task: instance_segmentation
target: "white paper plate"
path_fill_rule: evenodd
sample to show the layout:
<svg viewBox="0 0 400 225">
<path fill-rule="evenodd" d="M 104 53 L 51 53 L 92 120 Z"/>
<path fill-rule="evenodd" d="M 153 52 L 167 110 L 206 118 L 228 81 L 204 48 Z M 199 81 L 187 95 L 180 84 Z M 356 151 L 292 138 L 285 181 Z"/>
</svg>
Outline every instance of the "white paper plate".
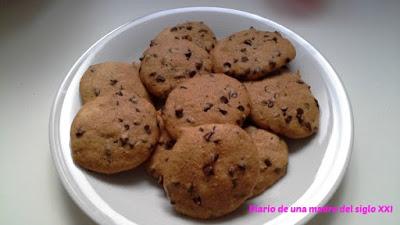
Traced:
<svg viewBox="0 0 400 225">
<path fill-rule="evenodd" d="M 334 70 L 319 52 L 301 37 L 283 26 L 262 17 L 245 12 L 230 9 L 202 7 L 182 8 L 158 12 L 124 24 L 103 37 L 88 49 L 78 60 L 71 69 L 60 87 L 55 99 L 50 120 L 50 143 L 52 155 L 60 177 L 67 191 L 84 212 L 97 222 L 103 224 L 202 224 L 206 223 L 221 224 L 290 224 L 303 223 L 313 216 L 308 213 L 299 213 L 249 214 L 247 210 L 248 204 L 268 205 L 317 206 L 325 204 L 330 197 L 334 193 L 344 174 L 350 157 L 353 137 L 353 129 L 351 108 L 343 86 Z M 105 176 L 92 173 L 75 166 L 70 153 L 70 126 L 81 105 L 79 94 L 79 82 L 80 78 L 89 65 L 109 60 L 117 60 L 130 62 L 139 58 L 151 39 L 164 28 L 188 20 L 201 20 L 210 26 L 219 38 L 252 26 L 262 30 L 278 30 L 294 44 L 297 50 L 297 56 L 290 66 L 292 70 L 300 70 L 304 80 L 309 84 L 320 104 L 321 114 L 320 128 L 318 134 L 306 140 L 289 142 L 290 153 L 288 172 L 283 179 L 259 197 L 250 200 L 236 212 L 224 218 L 208 221 L 198 221 L 178 215 L 173 210 L 161 189 L 144 173 L 143 168 L 113 176 Z"/>
</svg>

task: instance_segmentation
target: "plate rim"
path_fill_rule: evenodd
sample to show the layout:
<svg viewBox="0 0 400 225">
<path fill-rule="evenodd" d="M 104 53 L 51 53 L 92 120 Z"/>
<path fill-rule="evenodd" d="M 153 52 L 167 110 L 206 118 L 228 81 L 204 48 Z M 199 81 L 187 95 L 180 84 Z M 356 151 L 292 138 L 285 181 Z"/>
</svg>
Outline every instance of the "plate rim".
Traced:
<svg viewBox="0 0 400 225">
<path fill-rule="evenodd" d="M 324 205 L 332 196 L 336 191 L 342 180 L 348 168 L 353 147 L 354 135 L 354 123 L 352 110 L 348 94 L 341 79 L 326 58 L 306 40 L 300 35 L 290 29 L 267 18 L 248 12 L 235 9 L 219 7 L 183 7 L 158 11 L 130 20 L 107 33 L 88 48 L 74 63 L 61 83 L 54 98 L 49 120 L 49 136 L 50 152 L 58 174 L 59 178 L 67 192 L 77 205 L 83 211 L 95 222 L 101 224 L 109 224 L 114 222 L 100 211 L 97 207 L 94 207 L 83 200 L 77 191 L 70 177 L 66 176 L 66 168 L 63 163 L 60 156 L 61 148 L 58 138 L 59 130 L 58 121 L 59 121 L 63 102 L 66 94 L 66 89 L 72 80 L 75 71 L 80 65 L 100 43 L 110 37 L 118 31 L 130 25 L 138 24 L 151 18 L 178 13 L 196 11 L 219 12 L 240 15 L 252 18 L 272 24 L 296 37 L 304 45 L 315 54 L 315 56 L 325 69 L 329 71 L 330 78 L 334 83 L 336 93 L 340 94 L 339 99 L 341 107 L 342 114 L 346 115 L 346 121 L 348 130 L 349 136 L 345 139 L 346 143 L 341 144 L 345 146 L 340 159 L 341 169 L 333 174 L 333 184 L 331 184 L 327 193 L 323 194 L 322 198 L 318 202 L 318 206 Z M 317 214 L 305 213 L 297 215 L 296 224 L 304 224 Z M 264 224 L 278 224 L 279 220 L 278 216 Z M 297 201 L 303 197 L 307 190 Z"/>
</svg>

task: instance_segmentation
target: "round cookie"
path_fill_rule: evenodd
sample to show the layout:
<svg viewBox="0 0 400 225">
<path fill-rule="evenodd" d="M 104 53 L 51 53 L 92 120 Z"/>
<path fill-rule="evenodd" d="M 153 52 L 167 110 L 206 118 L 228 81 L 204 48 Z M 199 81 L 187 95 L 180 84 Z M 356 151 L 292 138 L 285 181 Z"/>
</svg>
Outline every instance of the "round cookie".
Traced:
<svg viewBox="0 0 400 225">
<path fill-rule="evenodd" d="M 317 131 L 319 124 L 319 106 L 317 101 L 312 94 L 308 85 L 302 81 L 299 73 L 293 73 L 284 71 L 278 74 L 259 81 L 249 82 L 245 84 L 251 99 L 251 112 L 250 116 L 256 125 L 265 129 L 269 129 L 276 133 L 292 138 L 304 138 L 309 136 Z"/>
<path fill-rule="evenodd" d="M 182 40 L 165 40 L 159 44 L 151 47 L 144 52 L 140 70 L 140 77 L 149 92 L 155 96 L 165 98 L 172 89 L 179 83 L 205 71 L 211 71 L 211 61 L 208 53 L 190 41 Z"/>
<path fill-rule="evenodd" d="M 172 137 L 177 139 L 183 128 L 196 126 L 209 123 L 227 123 L 241 125 L 250 112 L 249 97 L 244 85 L 235 79 L 223 74 L 202 74 L 180 84 L 172 91 L 167 99 L 163 112 L 163 117 L 166 128 Z"/>
<path fill-rule="evenodd" d="M 165 129 L 161 116 L 161 112 L 157 110 L 157 119 L 160 131 L 160 137 L 156 147 L 152 155 L 146 163 L 145 166 L 146 170 L 152 177 L 156 179 L 161 186 L 163 182 L 163 172 L 167 164 L 169 159 L 169 155 L 172 151 L 172 149 L 175 143 L 175 140 L 173 140 Z"/>
<path fill-rule="evenodd" d="M 136 167 L 146 160 L 150 156 L 159 136 L 159 131 L 156 120 L 156 112 L 153 106 L 146 100 L 140 97 L 135 94 L 124 91 L 119 91 L 115 94 L 99 97 L 83 105 L 73 121 L 70 132 L 72 155 L 75 163 L 89 170 L 101 173 L 111 174 L 131 169 Z"/>
<path fill-rule="evenodd" d="M 132 64 L 120 62 L 105 62 L 99 64 L 91 65 L 86 71 L 82 77 L 80 83 L 80 93 L 83 103 L 89 102 L 99 96 L 103 96 L 112 93 L 114 93 L 120 90 L 126 90 L 135 93 L 139 96 L 144 98 L 150 100 L 149 96 L 139 77 L 139 73 L 138 72 L 139 66 Z"/>
<path fill-rule="evenodd" d="M 180 213 L 191 217 L 205 219 L 220 217 L 233 211 L 245 202 L 246 199 L 250 197 L 257 180 L 254 178 L 259 176 L 259 172 L 258 157 L 256 147 L 248 134 L 238 126 L 229 124 L 209 124 L 187 129 L 180 137 L 173 148 L 174 154 L 170 154 L 168 165 L 164 171 L 164 189 L 174 208 Z"/>
<path fill-rule="evenodd" d="M 219 41 L 211 53 L 213 65 L 213 71 L 216 72 L 224 73 L 242 80 L 253 80 L 258 79 L 279 68 L 290 62 L 295 57 L 296 53 L 295 49 L 291 43 L 286 39 L 282 37 L 280 33 L 276 32 L 261 31 L 251 28 L 233 34 Z"/>
<path fill-rule="evenodd" d="M 288 163 L 288 148 L 286 144 L 283 139 L 276 135 L 272 133 L 265 130 L 250 126 L 245 129 L 252 139 L 257 148 L 258 154 L 258 159 L 260 167 L 260 174 L 257 180 L 257 183 L 253 191 L 253 196 L 256 196 L 260 194 L 275 183 L 282 177 L 286 174 L 287 167 Z"/>
<path fill-rule="evenodd" d="M 191 41 L 208 52 L 209 52 L 214 48 L 216 43 L 217 43 L 216 38 L 213 32 L 204 22 L 200 21 L 189 21 L 184 23 L 175 25 L 177 26 L 165 28 L 162 32 L 159 33 L 151 43 L 151 45 L 156 45 L 168 39 L 185 40 Z"/>
</svg>

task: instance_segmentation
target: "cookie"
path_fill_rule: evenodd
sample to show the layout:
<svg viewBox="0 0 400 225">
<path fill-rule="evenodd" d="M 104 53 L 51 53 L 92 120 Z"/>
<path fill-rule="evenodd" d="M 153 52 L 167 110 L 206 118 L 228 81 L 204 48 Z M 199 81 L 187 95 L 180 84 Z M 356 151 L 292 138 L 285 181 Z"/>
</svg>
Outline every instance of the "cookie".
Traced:
<svg viewBox="0 0 400 225">
<path fill-rule="evenodd" d="M 95 99 L 83 105 L 73 121 L 70 132 L 72 153 L 73 159 L 76 164 L 89 170 L 101 173 L 111 174 L 131 169 L 136 167 L 146 160 L 150 156 L 159 136 L 159 131 L 156 120 L 156 112 L 153 106 L 146 100 L 133 93 L 119 90 L 116 94 L 106 95 Z"/>
<path fill-rule="evenodd" d="M 195 76 L 200 73 L 207 71 L 211 71 L 211 62 L 209 54 L 204 50 L 188 40 L 169 40 L 167 39 L 159 44 L 149 48 L 144 52 L 140 69 L 140 78 L 150 93 L 157 97 L 165 98 L 174 87 L 181 82 Z"/>
<path fill-rule="evenodd" d="M 251 99 L 251 112 L 250 116 L 256 125 L 265 129 L 269 129 L 276 133 L 292 138 L 304 138 L 309 136 L 316 132 L 319 125 L 319 106 L 317 101 L 312 94 L 310 88 L 301 78 L 299 72 L 293 73 L 288 71 L 284 71 L 273 76 L 264 79 L 260 81 L 249 82 L 245 84 Z"/>
<path fill-rule="evenodd" d="M 205 50 L 209 52 L 214 48 L 217 41 L 215 36 L 213 32 L 204 22 L 198 21 L 189 21 L 184 23 L 171 27 L 166 28 L 156 36 L 156 37 L 151 43 L 151 45 L 156 45 L 168 39 L 187 40 L 192 42 Z"/>
<path fill-rule="evenodd" d="M 238 126 L 229 124 L 209 124 L 187 129 L 179 138 L 173 148 L 173 154 L 170 154 L 168 166 L 164 171 L 164 189 L 174 208 L 180 213 L 191 217 L 205 219 L 220 217 L 233 211 L 243 204 L 246 199 L 251 196 L 257 180 L 254 178 L 259 176 L 259 172 L 258 157 L 256 147 L 248 134 Z"/>
<path fill-rule="evenodd" d="M 83 103 L 89 102 L 97 97 L 107 95 L 111 93 L 114 93 L 120 90 L 126 90 L 135 93 L 139 96 L 144 98 L 150 100 L 149 96 L 139 77 L 138 72 L 139 66 L 132 64 L 120 62 L 106 62 L 98 64 L 91 65 L 86 71 L 82 77 L 80 83 L 80 93 Z"/>
<path fill-rule="evenodd" d="M 160 136 L 156 147 L 152 155 L 146 163 L 145 166 L 147 173 L 151 176 L 156 179 L 161 186 L 163 182 L 163 172 L 168 163 L 169 159 L 169 154 L 171 154 L 175 141 L 171 138 L 169 134 L 165 129 L 164 124 L 161 117 L 161 113 L 162 112 L 158 111 L 157 119 L 160 131 Z"/>
<path fill-rule="evenodd" d="M 288 63 L 295 57 L 296 53 L 295 49 L 291 43 L 277 32 L 260 31 L 253 28 L 251 28 L 233 34 L 219 41 L 211 53 L 214 72 L 224 73 L 242 80 L 255 80 L 264 77 L 269 73 L 280 68 Z"/>
<path fill-rule="evenodd" d="M 223 74 L 202 74 L 180 84 L 172 91 L 167 99 L 163 112 L 163 117 L 166 128 L 173 138 L 177 138 L 181 132 L 183 128 L 196 126 L 209 123 L 227 123 L 241 125 L 250 112 L 249 97 L 244 85 L 235 79 Z"/>
<path fill-rule="evenodd" d="M 286 174 L 287 167 L 288 163 L 288 148 L 286 144 L 283 139 L 276 135 L 263 129 L 259 129 L 253 126 L 250 126 L 245 129 L 252 139 L 257 149 L 258 153 L 258 157 L 260 172 L 256 185 L 253 191 L 253 196 L 259 195 L 275 183 Z"/>
</svg>

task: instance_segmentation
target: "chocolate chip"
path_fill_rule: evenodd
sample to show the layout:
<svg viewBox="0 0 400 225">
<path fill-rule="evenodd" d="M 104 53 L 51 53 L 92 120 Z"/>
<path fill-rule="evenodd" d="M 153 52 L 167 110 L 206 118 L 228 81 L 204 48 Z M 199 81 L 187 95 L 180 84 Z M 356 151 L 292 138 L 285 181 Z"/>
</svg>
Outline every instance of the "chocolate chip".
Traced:
<svg viewBox="0 0 400 225">
<path fill-rule="evenodd" d="M 219 143 L 223 140 L 220 139 L 219 139 L 212 141 L 216 144 L 221 144 Z"/>
<path fill-rule="evenodd" d="M 206 103 L 205 107 L 203 109 L 204 112 L 206 112 L 213 107 L 213 104 L 211 103 Z"/>
<path fill-rule="evenodd" d="M 138 126 L 142 123 L 138 122 L 135 122 L 133 124 L 136 126 Z"/>
<path fill-rule="evenodd" d="M 117 91 L 119 92 L 114 93 L 119 96 L 123 96 L 123 95 L 122 91 Z"/>
<path fill-rule="evenodd" d="M 176 109 L 175 112 L 175 116 L 178 118 L 182 118 L 183 116 L 183 109 Z"/>
<path fill-rule="evenodd" d="M 185 86 L 181 86 L 178 88 L 183 89 L 189 89 Z"/>
<path fill-rule="evenodd" d="M 282 169 L 278 167 L 274 169 L 274 173 L 279 174 L 280 174 Z"/>
<path fill-rule="evenodd" d="M 96 70 L 92 68 L 91 67 L 90 72 L 94 73 L 95 71 Z"/>
<path fill-rule="evenodd" d="M 285 61 L 285 63 L 289 63 L 291 61 L 290 58 L 286 58 Z"/>
<path fill-rule="evenodd" d="M 100 89 L 95 88 L 94 91 L 94 93 L 96 97 L 100 95 Z"/>
<path fill-rule="evenodd" d="M 231 64 L 229 62 L 225 62 L 223 65 L 225 69 L 227 69 L 231 68 Z"/>
<path fill-rule="evenodd" d="M 201 198 L 198 196 L 192 199 L 195 204 L 200 206 L 201 204 Z"/>
<path fill-rule="evenodd" d="M 241 50 L 240 48 L 240 52 L 242 52 L 242 53 L 246 52 L 247 49 L 246 48 L 242 48 Z"/>
<path fill-rule="evenodd" d="M 274 37 L 271 39 L 276 43 L 277 43 L 277 39 L 278 38 Z"/>
<path fill-rule="evenodd" d="M 193 70 L 189 72 L 189 77 L 191 78 L 195 76 L 197 72 L 198 71 Z"/>
<path fill-rule="evenodd" d="M 244 112 L 242 111 L 246 111 L 245 110 L 244 106 L 240 105 L 237 107 L 238 110 Z"/>
<path fill-rule="evenodd" d="M 223 115 L 226 115 L 228 112 L 226 110 L 220 109 L 219 108 L 219 112 Z"/>
<path fill-rule="evenodd" d="M 194 122 L 194 120 L 190 118 L 186 118 L 186 122 L 193 124 Z"/>
<path fill-rule="evenodd" d="M 144 129 L 147 134 L 151 134 L 151 129 L 149 125 L 146 125 L 145 124 Z"/>
<path fill-rule="evenodd" d="M 273 166 L 272 165 L 272 164 L 270 160 L 269 159 L 265 159 L 264 162 L 267 167 Z"/>
<path fill-rule="evenodd" d="M 246 169 L 246 165 L 244 163 L 240 163 L 236 166 L 240 169 L 238 170 L 245 171 Z"/>
<path fill-rule="evenodd" d="M 120 141 L 122 148 L 124 146 L 129 142 L 129 138 L 125 137 L 125 138 L 120 137 L 122 138 L 119 138 L 119 142 Z"/>
<path fill-rule="evenodd" d="M 312 131 L 311 124 L 308 122 L 307 122 L 304 124 L 306 128 L 310 131 Z"/>
<path fill-rule="evenodd" d="M 216 127 L 214 126 L 212 130 L 213 131 L 207 132 L 204 136 L 203 134 L 203 138 L 208 142 L 210 141 L 215 132 Z"/>
<path fill-rule="evenodd" d="M 252 43 L 250 39 L 246 39 L 243 43 L 247 45 L 252 46 Z"/>
<path fill-rule="evenodd" d="M 204 130 L 201 126 L 199 129 L 200 132 L 204 132 Z"/>
<path fill-rule="evenodd" d="M 156 74 L 156 72 L 153 72 L 149 74 L 150 77 L 154 77 Z"/>
<path fill-rule="evenodd" d="M 198 71 L 199 70 L 202 68 L 203 64 L 202 62 L 199 62 L 195 63 L 195 67 Z"/>
<path fill-rule="evenodd" d="M 192 54 L 190 50 L 189 49 L 188 53 L 186 53 L 184 54 L 187 60 L 189 60 Z"/>
<path fill-rule="evenodd" d="M 208 164 L 204 165 L 202 169 L 205 176 L 209 176 L 214 175 L 213 165 L 211 164 Z"/>
<path fill-rule="evenodd" d="M 192 30 L 192 26 L 187 26 L 186 29 L 188 30 Z"/>
<path fill-rule="evenodd" d="M 119 118 L 118 119 L 118 120 L 121 124 L 123 121 L 123 119 Z"/>
<path fill-rule="evenodd" d="M 183 75 L 177 75 L 179 76 L 175 76 L 174 79 L 178 79 L 177 80 L 185 78 L 185 76 Z"/>
<path fill-rule="evenodd" d="M 156 45 L 155 41 L 153 40 L 152 39 L 149 45 L 151 47 L 155 45 Z"/>
<path fill-rule="evenodd" d="M 229 102 L 228 98 L 224 97 L 226 96 L 221 96 L 220 99 L 221 103 L 227 104 Z"/>
<path fill-rule="evenodd" d="M 161 75 L 157 75 L 156 80 L 156 82 L 161 83 L 165 82 L 165 78 Z"/>
<path fill-rule="evenodd" d="M 296 83 L 301 84 L 306 84 L 301 80 L 297 80 Z"/>
<path fill-rule="evenodd" d="M 296 111 L 296 117 L 299 123 L 301 124 L 303 121 L 303 116 L 304 110 L 301 108 L 297 108 Z"/>
<path fill-rule="evenodd" d="M 144 56 L 141 56 L 139 59 L 141 62 L 144 58 Z"/>
<path fill-rule="evenodd" d="M 130 126 L 127 124 L 124 125 L 125 130 L 129 130 Z"/>
<path fill-rule="evenodd" d="M 290 123 L 292 119 L 292 115 L 291 117 L 290 115 L 286 117 L 285 120 L 286 123 Z"/>
<path fill-rule="evenodd" d="M 75 134 L 77 138 L 78 138 L 82 137 L 85 132 L 82 128 L 78 128 L 77 132 Z"/>
<path fill-rule="evenodd" d="M 244 56 L 242 57 L 241 58 L 242 63 L 243 62 L 247 62 L 249 60 L 248 57 Z"/>
<path fill-rule="evenodd" d="M 276 67 L 276 62 L 272 61 L 269 61 L 269 66 L 272 70 L 273 69 Z"/>
<path fill-rule="evenodd" d="M 273 101 L 270 99 L 266 100 L 263 100 L 262 103 L 266 105 L 267 105 L 268 108 L 272 108 L 274 105 L 274 101 Z"/>
<path fill-rule="evenodd" d="M 237 63 L 238 61 L 238 59 L 234 58 L 233 63 Z"/>
<path fill-rule="evenodd" d="M 172 32 L 173 32 L 177 31 L 177 27 L 173 27 L 169 30 Z"/>
<path fill-rule="evenodd" d="M 167 150 L 171 150 L 175 144 L 177 142 L 174 140 L 170 140 L 166 142 L 165 145 L 165 149 Z"/>
<path fill-rule="evenodd" d="M 139 108 L 135 108 L 135 111 L 139 113 L 140 112 L 141 112 Z"/>
<path fill-rule="evenodd" d="M 118 81 L 119 80 L 113 79 L 110 80 L 110 85 L 114 86 Z"/>
</svg>

